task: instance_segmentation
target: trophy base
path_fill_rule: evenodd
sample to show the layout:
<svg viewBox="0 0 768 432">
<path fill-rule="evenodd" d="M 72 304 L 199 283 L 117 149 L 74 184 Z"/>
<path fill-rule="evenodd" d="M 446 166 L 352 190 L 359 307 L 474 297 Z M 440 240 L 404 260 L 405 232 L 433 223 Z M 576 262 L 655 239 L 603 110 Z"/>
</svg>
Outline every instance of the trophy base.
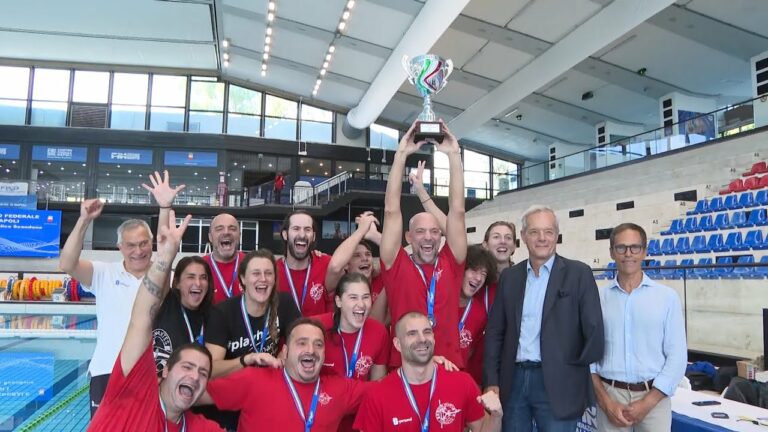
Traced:
<svg viewBox="0 0 768 432">
<path fill-rule="evenodd" d="M 419 121 L 416 126 L 416 131 L 414 135 L 414 142 L 429 140 L 436 142 L 439 144 L 443 142 L 445 135 L 442 131 L 441 123 L 437 122 Z"/>
</svg>

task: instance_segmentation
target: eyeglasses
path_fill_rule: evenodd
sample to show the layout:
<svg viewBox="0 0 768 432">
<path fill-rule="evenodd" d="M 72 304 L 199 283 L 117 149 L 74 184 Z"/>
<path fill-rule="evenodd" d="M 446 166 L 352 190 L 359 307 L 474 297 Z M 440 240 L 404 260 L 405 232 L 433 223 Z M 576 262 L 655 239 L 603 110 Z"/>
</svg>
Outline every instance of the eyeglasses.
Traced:
<svg viewBox="0 0 768 432">
<path fill-rule="evenodd" d="M 637 254 L 641 252 L 645 248 L 644 245 L 639 244 L 627 245 L 620 244 L 618 245 L 614 245 L 613 248 L 614 251 L 619 254 L 625 254 L 629 250 L 633 254 Z"/>
</svg>

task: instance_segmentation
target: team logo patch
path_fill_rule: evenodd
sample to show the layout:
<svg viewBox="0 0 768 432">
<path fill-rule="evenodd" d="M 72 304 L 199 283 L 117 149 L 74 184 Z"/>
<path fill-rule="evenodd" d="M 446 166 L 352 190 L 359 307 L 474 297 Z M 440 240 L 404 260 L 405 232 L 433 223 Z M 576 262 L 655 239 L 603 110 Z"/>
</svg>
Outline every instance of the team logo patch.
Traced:
<svg viewBox="0 0 768 432">
<path fill-rule="evenodd" d="M 154 329 L 152 334 L 153 342 L 153 352 L 157 373 L 161 372 L 167 363 L 167 362 L 173 351 L 171 339 L 167 332 L 163 329 Z"/>
<path fill-rule="evenodd" d="M 456 408 L 452 403 L 447 402 L 445 403 L 440 402 L 435 412 L 435 418 L 442 428 L 443 426 L 452 424 L 456 420 L 456 415 L 462 411 Z"/>
<path fill-rule="evenodd" d="M 472 333 L 465 326 L 465 328 L 461 330 L 459 337 L 460 337 L 460 346 L 463 350 L 467 348 L 472 344 L 473 340 Z"/>
<path fill-rule="evenodd" d="M 367 376 L 370 370 L 373 365 L 373 359 L 369 356 L 361 356 L 357 361 L 355 368 L 356 373 L 358 377 L 362 377 Z"/>
<path fill-rule="evenodd" d="M 325 406 L 329 404 L 331 402 L 332 398 L 331 396 L 324 392 L 321 392 L 319 395 L 318 400 L 321 405 Z"/>
<path fill-rule="evenodd" d="M 436 282 L 440 280 L 442 275 L 443 269 L 441 268 L 435 270 L 436 274 L 435 275 Z"/>
<path fill-rule="evenodd" d="M 325 290 L 325 288 L 323 284 L 313 283 L 310 289 L 309 293 L 312 299 L 316 302 L 320 301 L 323 297 L 323 294 Z"/>
</svg>

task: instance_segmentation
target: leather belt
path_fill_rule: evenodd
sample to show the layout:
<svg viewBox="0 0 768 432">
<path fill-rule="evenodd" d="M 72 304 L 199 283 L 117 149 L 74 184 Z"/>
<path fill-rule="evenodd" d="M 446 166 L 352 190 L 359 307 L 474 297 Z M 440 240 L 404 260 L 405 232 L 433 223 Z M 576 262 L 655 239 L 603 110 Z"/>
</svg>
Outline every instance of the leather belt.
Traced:
<svg viewBox="0 0 768 432">
<path fill-rule="evenodd" d="M 652 387 L 654 380 L 650 380 L 645 382 L 635 383 L 628 383 L 616 380 L 608 379 L 601 376 L 600 379 L 604 382 L 616 388 L 623 389 L 631 391 L 649 391 Z"/>
<path fill-rule="evenodd" d="M 541 362 L 527 361 L 521 361 L 523 362 L 518 362 L 516 363 L 516 367 L 518 367 L 522 369 L 530 369 L 541 368 Z"/>
</svg>

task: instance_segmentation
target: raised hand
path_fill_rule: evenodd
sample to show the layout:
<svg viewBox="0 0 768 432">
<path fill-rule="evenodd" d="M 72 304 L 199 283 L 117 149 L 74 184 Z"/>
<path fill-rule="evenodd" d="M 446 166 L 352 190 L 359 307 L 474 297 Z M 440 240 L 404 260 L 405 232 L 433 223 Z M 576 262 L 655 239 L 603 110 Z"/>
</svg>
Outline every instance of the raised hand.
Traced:
<svg viewBox="0 0 768 432">
<path fill-rule="evenodd" d="M 358 229 L 363 229 L 366 233 L 370 230 L 372 225 L 378 225 L 379 223 L 378 219 L 374 215 L 372 211 L 366 211 L 360 215 L 355 218 L 355 221 L 358 226 Z"/>
<path fill-rule="evenodd" d="M 180 225 L 178 227 L 175 222 L 176 220 L 175 211 L 170 210 L 168 224 L 166 225 L 159 224 L 157 238 L 157 252 L 158 254 L 166 257 L 171 256 L 171 260 L 178 251 L 184 233 L 191 219 L 192 215 L 187 215 Z"/>
<path fill-rule="evenodd" d="M 84 200 L 81 204 L 80 216 L 88 221 L 92 221 L 98 217 L 101 213 L 104 207 L 104 203 L 98 198 Z"/>
<path fill-rule="evenodd" d="M 169 174 L 167 170 L 163 170 L 163 178 L 157 171 L 149 176 L 152 186 L 142 183 L 142 187 L 151 193 L 160 207 L 170 207 L 178 193 L 185 188 L 185 185 L 180 185 L 174 188 L 170 186 Z"/>
<path fill-rule="evenodd" d="M 448 128 L 444 121 L 441 118 L 439 121 L 441 125 L 442 131 L 445 135 L 443 142 L 436 146 L 436 150 L 445 154 L 458 153 L 460 152 L 460 147 L 457 139 Z"/>
<path fill-rule="evenodd" d="M 425 167 L 426 161 L 419 161 L 417 165 L 417 169 L 415 173 L 411 172 L 409 175 L 409 180 L 412 185 L 418 189 L 424 189 L 423 176 L 424 169 Z"/>
<path fill-rule="evenodd" d="M 415 121 L 410 127 L 401 140 L 400 140 L 397 151 L 402 153 L 407 156 L 416 152 L 420 149 L 422 145 L 429 142 L 425 140 L 417 142 L 414 142 L 415 129 L 417 124 Z"/>
<path fill-rule="evenodd" d="M 443 365 L 443 366 L 447 371 L 451 371 L 451 372 L 460 370 L 455 364 L 443 356 L 435 355 L 433 357 L 433 362 L 436 364 Z"/>
</svg>

